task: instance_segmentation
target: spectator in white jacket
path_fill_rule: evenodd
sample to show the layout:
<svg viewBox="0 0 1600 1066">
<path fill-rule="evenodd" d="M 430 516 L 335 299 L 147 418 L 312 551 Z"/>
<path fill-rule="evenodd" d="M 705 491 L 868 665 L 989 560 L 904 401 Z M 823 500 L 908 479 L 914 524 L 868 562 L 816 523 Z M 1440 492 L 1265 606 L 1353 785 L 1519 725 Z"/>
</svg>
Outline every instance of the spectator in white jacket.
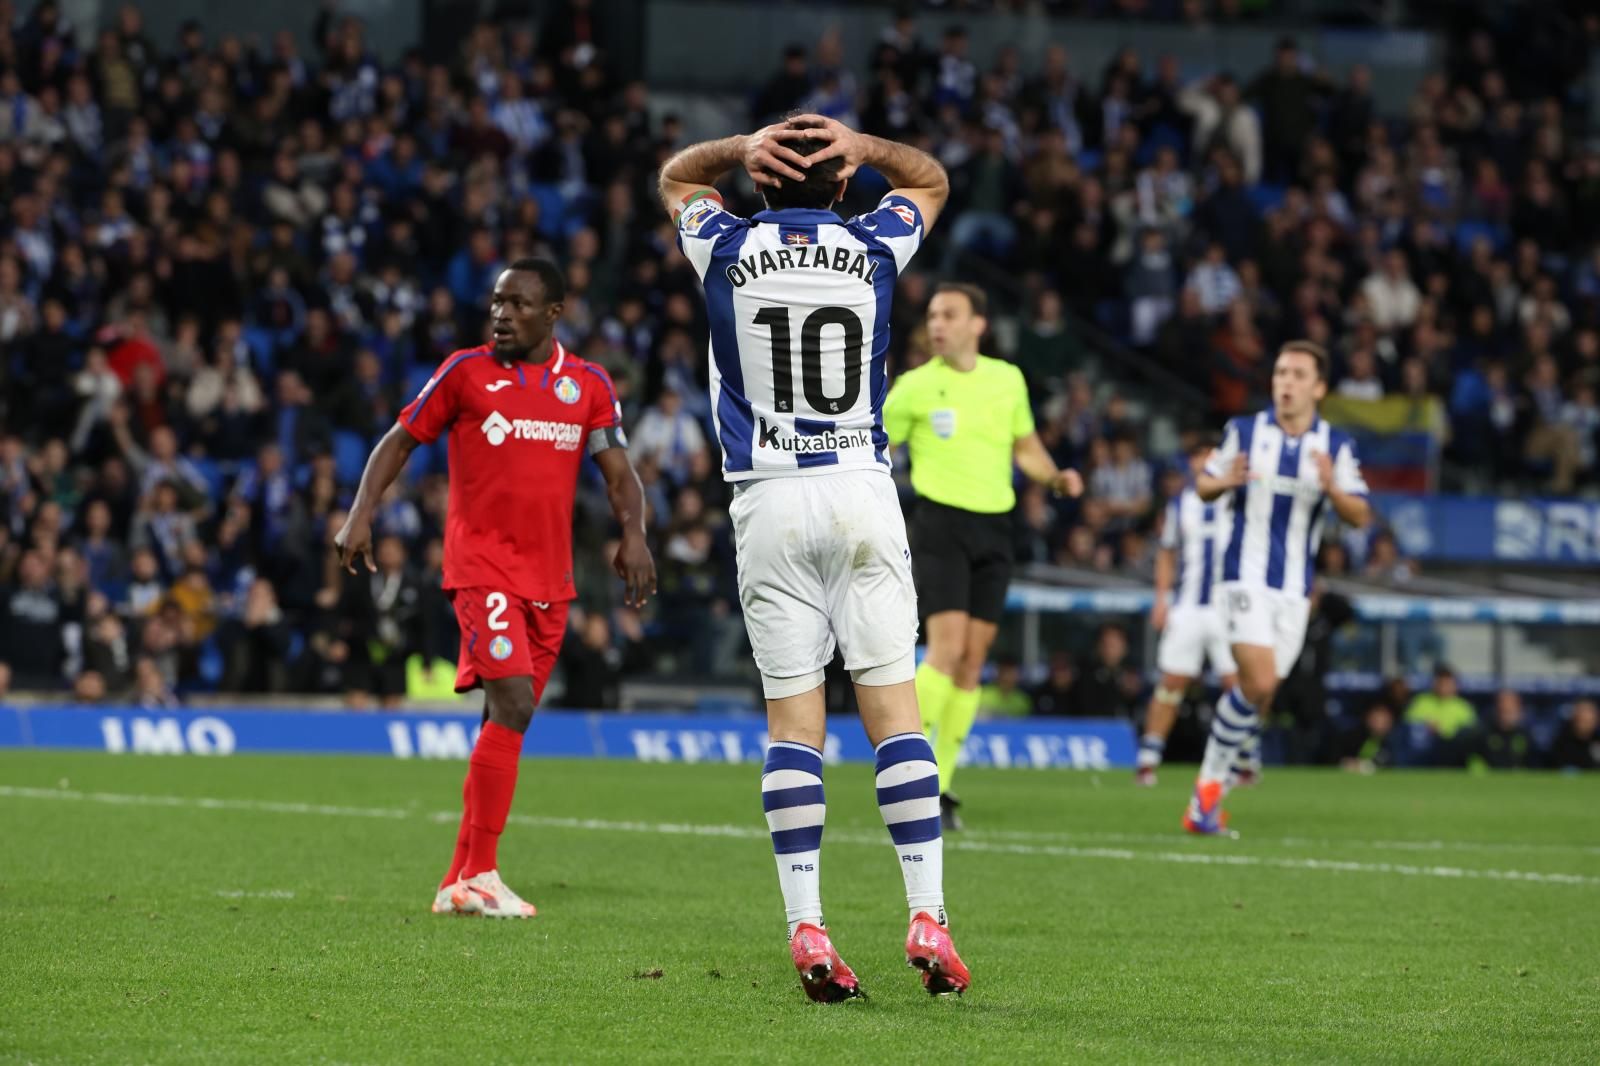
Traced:
<svg viewBox="0 0 1600 1066">
<path fill-rule="evenodd" d="M 1179 108 L 1194 118 L 1193 141 L 1196 157 L 1203 159 L 1218 145 L 1228 148 L 1241 165 L 1247 186 L 1260 182 L 1262 169 L 1262 134 L 1260 121 L 1255 111 L 1243 101 L 1239 86 L 1230 74 L 1224 73 L 1189 85 L 1179 95 Z"/>
<path fill-rule="evenodd" d="M 1408 328 L 1414 324 L 1420 311 L 1422 296 L 1409 274 L 1408 265 L 1404 252 L 1391 250 L 1384 254 L 1380 270 L 1370 275 L 1362 282 L 1361 291 L 1367 303 L 1372 322 L 1380 332 L 1387 333 Z"/>
</svg>

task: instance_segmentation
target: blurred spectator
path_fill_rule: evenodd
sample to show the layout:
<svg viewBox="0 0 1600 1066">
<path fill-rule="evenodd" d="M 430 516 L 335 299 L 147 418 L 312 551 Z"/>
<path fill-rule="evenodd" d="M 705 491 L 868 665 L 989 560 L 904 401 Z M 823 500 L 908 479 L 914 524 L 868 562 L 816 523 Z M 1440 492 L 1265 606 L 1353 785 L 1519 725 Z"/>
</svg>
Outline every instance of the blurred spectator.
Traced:
<svg viewBox="0 0 1600 1066">
<path fill-rule="evenodd" d="M 226 624 L 222 640 L 227 651 L 224 690 L 246 693 L 282 692 L 288 690 L 286 662 L 291 636 L 271 583 L 259 577 L 250 585 L 240 617 Z"/>
<path fill-rule="evenodd" d="M 1121 530 L 1144 516 L 1151 510 L 1153 481 L 1150 465 L 1139 455 L 1137 442 L 1131 435 L 1121 434 L 1112 443 L 1104 461 L 1096 461 L 1091 477 L 1091 491 L 1096 498 L 1103 501 L 1112 519 L 1111 529 Z"/>
<path fill-rule="evenodd" d="M 1420 693 L 1412 699 L 1405 712 L 1406 723 L 1424 727 L 1436 743 L 1435 761 L 1445 765 L 1457 765 L 1461 754 L 1461 742 L 1468 740 L 1478 721 L 1477 716 L 1470 703 L 1459 695 L 1457 680 L 1453 670 L 1448 665 L 1440 664 L 1434 668 L 1432 686 L 1428 692 Z"/>
<path fill-rule="evenodd" d="M 420 653 L 427 643 L 421 628 L 427 623 L 421 611 L 422 593 L 415 578 L 406 567 L 404 544 L 398 536 L 380 536 L 374 550 L 375 574 L 360 567 L 355 575 L 341 574 L 336 602 L 337 632 L 346 641 L 349 651 L 342 687 L 351 705 L 364 707 L 374 695 L 387 710 L 399 707 L 406 693 L 406 662 L 411 655 Z"/>
<path fill-rule="evenodd" d="M 1381 267 L 1363 281 L 1360 290 L 1374 325 L 1383 333 L 1406 329 L 1414 324 L 1421 309 L 1422 294 L 1410 277 L 1405 254 L 1396 248 L 1384 254 Z"/>
<path fill-rule="evenodd" d="M 1033 700 L 1020 686 L 1020 665 L 1015 659 L 1002 657 L 996 660 L 994 680 L 980 688 L 978 715 L 985 717 L 1000 717 L 1017 718 L 1029 716 L 1034 710 Z"/>
<path fill-rule="evenodd" d="M 1050 716 L 1076 716 L 1080 714 L 1076 701 L 1076 687 L 1077 671 L 1071 655 L 1067 652 L 1057 651 L 1050 656 L 1048 670 L 1045 679 L 1031 691 L 1035 714 Z"/>
<path fill-rule="evenodd" d="M 1395 714 L 1388 702 L 1379 700 L 1368 707 L 1358 725 L 1344 733 L 1337 741 L 1335 755 L 1340 766 L 1348 771 L 1369 773 L 1376 769 L 1388 768 L 1394 764 Z"/>
<path fill-rule="evenodd" d="M 1226 257 L 1226 249 L 1220 241 L 1213 241 L 1208 244 L 1205 256 L 1191 271 L 1185 283 L 1185 288 L 1194 292 L 1201 310 L 1208 315 L 1220 315 L 1242 294 L 1242 286 L 1238 275 L 1229 264 Z"/>
<path fill-rule="evenodd" d="M 1552 768 L 1567 770 L 1600 770 L 1600 711 L 1593 700 L 1583 699 L 1576 702 L 1552 745 L 1549 761 Z"/>
<path fill-rule="evenodd" d="M 74 678 L 72 683 L 73 701 L 80 704 L 94 704 L 105 700 L 108 694 L 108 688 L 104 678 L 94 669 L 85 669 Z"/>
<path fill-rule="evenodd" d="M 621 706 L 620 679 L 630 666 L 637 668 L 637 662 L 629 664 L 613 640 L 611 627 L 604 613 L 588 611 L 582 613 L 574 634 L 570 632 L 562 648 L 560 662 L 564 683 L 561 696 L 555 705 L 575 709 L 614 709 Z"/>
<path fill-rule="evenodd" d="M 1491 724 L 1479 734 L 1476 753 L 1488 766 L 1497 769 L 1526 769 L 1533 765 L 1534 752 L 1531 738 L 1526 728 L 1522 699 L 1518 693 L 1508 688 L 1497 692 Z"/>
<path fill-rule="evenodd" d="M 662 473 L 677 485 L 687 482 L 697 455 L 706 449 L 706 440 L 699 423 L 684 410 L 683 400 L 675 386 L 664 386 L 656 403 L 643 413 L 630 439 L 630 450 L 636 461 L 647 458 L 653 460 Z"/>
<path fill-rule="evenodd" d="M 1132 718 L 1136 712 L 1136 702 L 1143 689 L 1143 681 L 1130 659 L 1127 633 L 1120 625 L 1106 624 L 1099 629 L 1093 650 L 1080 666 L 1072 691 L 1074 713 L 1086 716 Z"/>
<path fill-rule="evenodd" d="M 173 709 L 181 705 L 154 658 L 142 655 L 135 663 L 132 701 L 142 709 L 149 710 Z"/>
<path fill-rule="evenodd" d="M 5 636 L 0 646 L 4 646 L 14 682 L 20 688 L 57 688 L 63 681 L 61 672 L 66 653 L 63 630 L 66 619 L 63 606 L 51 582 L 48 562 L 38 551 L 27 551 L 20 557 L 13 585 L 0 588 L 0 630 Z"/>
</svg>

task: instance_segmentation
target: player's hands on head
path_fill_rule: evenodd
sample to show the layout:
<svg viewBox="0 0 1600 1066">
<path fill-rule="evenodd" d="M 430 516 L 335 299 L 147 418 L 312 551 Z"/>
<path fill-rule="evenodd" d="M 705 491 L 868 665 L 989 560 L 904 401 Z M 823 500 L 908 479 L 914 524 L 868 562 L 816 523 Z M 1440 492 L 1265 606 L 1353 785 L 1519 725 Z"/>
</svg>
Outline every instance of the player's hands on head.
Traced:
<svg viewBox="0 0 1600 1066">
<path fill-rule="evenodd" d="M 825 148 L 804 158 L 803 165 L 808 167 L 833 158 L 843 158 L 844 164 L 838 175 L 839 180 L 849 179 L 866 160 L 868 140 L 865 136 L 836 120 L 817 114 L 805 114 L 792 117 L 786 125 L 800 137 L 813 138 L 830 142 Z"/>
<path fill-rule="evenodd" d="M 363 558 L 368 572 L 376 572 L 373 551 L 371 524 L 370 519 L 352 512 L 334 539 L 334 544 L 339 554 L 340 565 L 350 574 L 357 573 L 354 563 L 358 556 Z"/>
<path fill-rule="evenodd" d="M 1068 468 L 1059 471 L 1051 482 L 1051 489 L 1055 495 L 1076 498 L 1082 496 L 1084 492 L 1084 484 L 1081 474 L 1075 469 Z"/>
<path fill-rule="evenodd" d="M 624 603 L 632 607 L 642 607 L 657 590 L 657 582 L 655 565 L 643 535 L 637 532 L 631 532 L 623 536 L 613 561 L 613 568 L 624 583 Z"/>
<path fill-rule="evenodd" d="M 784 178 L 796 182 L 804 180 L 805 159 L 783 142 L 802 138 L 805 134 L 795 131 L 787 122 L 770 125 L 746 136 L 741 154 L 741 162 L 746 172 L 758 186 L 780 186 Z"/>
</svg>

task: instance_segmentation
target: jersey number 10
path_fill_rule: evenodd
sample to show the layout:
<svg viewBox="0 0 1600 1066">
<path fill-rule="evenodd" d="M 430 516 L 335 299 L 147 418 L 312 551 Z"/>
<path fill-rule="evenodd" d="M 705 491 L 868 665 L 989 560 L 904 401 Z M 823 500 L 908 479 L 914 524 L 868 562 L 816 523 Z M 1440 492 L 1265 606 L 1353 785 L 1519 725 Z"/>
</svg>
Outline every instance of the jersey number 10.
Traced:
<svg viewBox="0 0 1600 1066">
<path fill-rule="evenodd" d="M 828 306 L 815 309 L 806 317 L 801 330 L 801 363 L 803 392 L 808 405 L 816 412 L 838 413 L 850 410 L 859 398 L 862 370 L 863 326 L 858 316 L 847 307 Z M 757 312 L 753 322 L 770 330 L 773 361 L 775 411 L 791 412 L 795 409 L 789 307 L 766 307 Z M 822 330 L 828 326 L 842 327 L 844 355 L 844 389 L 838 397 L 830 397 L 824 392 L 822 378 Z"/>
</svg>

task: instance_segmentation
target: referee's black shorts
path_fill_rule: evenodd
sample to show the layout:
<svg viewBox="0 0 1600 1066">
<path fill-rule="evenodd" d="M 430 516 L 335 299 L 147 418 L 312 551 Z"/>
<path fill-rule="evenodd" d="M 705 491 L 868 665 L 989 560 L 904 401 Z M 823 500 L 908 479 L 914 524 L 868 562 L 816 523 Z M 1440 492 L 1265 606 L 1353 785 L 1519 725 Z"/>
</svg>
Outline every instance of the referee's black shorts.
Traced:
<svg viewBox="0 0 1600 1066">
<path fill-rule="evenodd" d="M 978 620 L 999 623 L 1013 569 L 1012 525 L 1009 513 L 986 514 L 951 507 L 923 498 L 916 502 L 909 533 L 919 612 L 924 617 L 944 611 L 964 611 Z"/>
</svg>

